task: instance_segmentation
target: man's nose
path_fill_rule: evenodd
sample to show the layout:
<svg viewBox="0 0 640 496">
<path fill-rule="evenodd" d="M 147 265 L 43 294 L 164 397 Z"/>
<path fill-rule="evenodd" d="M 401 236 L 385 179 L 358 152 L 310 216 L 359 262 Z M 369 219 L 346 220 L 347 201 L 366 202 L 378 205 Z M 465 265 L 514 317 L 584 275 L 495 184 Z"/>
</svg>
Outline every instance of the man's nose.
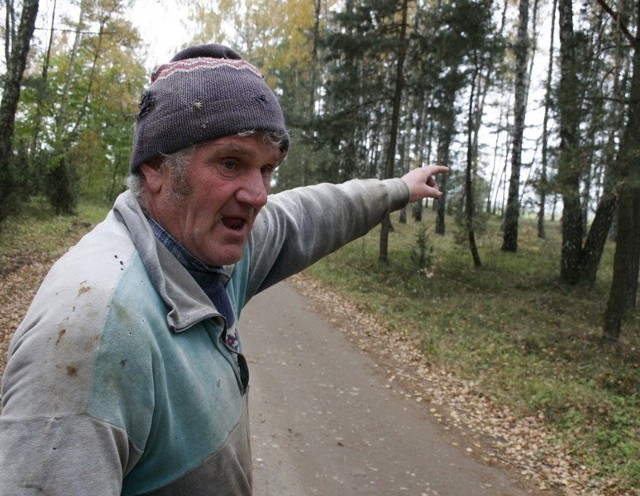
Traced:
<svg viewBox="0 0 640 496">
<path fill-rule="evenodd" d="M 267 201 L 268 187 L 263 176 L 261 170 L 251 171 L 244 179 L 244 183 L 238 191 L 237 197 L 238 201 L 249 204 L 253 207 L 258 209 L 265 205 Z"/>
</svg>

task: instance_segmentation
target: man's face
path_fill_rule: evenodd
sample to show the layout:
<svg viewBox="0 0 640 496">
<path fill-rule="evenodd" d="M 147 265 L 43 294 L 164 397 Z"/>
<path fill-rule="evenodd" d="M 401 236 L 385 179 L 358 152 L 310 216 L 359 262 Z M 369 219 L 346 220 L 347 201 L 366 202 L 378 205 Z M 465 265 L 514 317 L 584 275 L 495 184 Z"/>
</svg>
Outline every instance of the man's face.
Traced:
<svg viewBox="0 0 640 496">
<path fill-rule="evenodd" d="M 186 177 L 187 194 L 180 195 L 180 188 L 164 166 L 157 167 L 147 164 L 142 165 L 148 189 L 147 212 L 193 255 L 211 267 L 236 263 L 241 257 L 257 214 L 266 203 L 272 174 L 284 157 L 278 146 L 267 141 L 260 136 L 227 136 L 197 146 L 192 154 Z"/>
</svg>

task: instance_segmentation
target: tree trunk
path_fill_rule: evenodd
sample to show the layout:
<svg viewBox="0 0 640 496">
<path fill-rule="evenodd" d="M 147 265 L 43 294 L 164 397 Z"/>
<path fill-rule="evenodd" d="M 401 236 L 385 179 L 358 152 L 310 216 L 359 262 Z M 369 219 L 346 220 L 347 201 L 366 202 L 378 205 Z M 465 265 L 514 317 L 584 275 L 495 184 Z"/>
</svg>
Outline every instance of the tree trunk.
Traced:
<svg viewBox="0 0 640 496">
<path fill-rule="evenodd" d="M 450 147 L 454 133 L 454 125 L 455 120 L 454 115 L 450 115 L 441 120 L 438 133 L 437 156 L 437 161 L 439 165 L 449 166 L 450 160 Z M 434 204 L 436 211 L 436 220 L 435 233 L 444 236 L 446 232 L 446 196 L 442 196 L 440 199 L 436 200 Z M 447 185 L 447 173 L 440 178 L 440 185 L 441 191 L 445 192 Z M 453 106 L 444 105 L 443 108 L 450 109 L 450 113 L 454 112 Z M 452 98 L 455 98 L 455 92 L 452 92 Z"/>
<path fill-rule="evenodd" d="M 573 23 L 572 0 L 558 0 L 559 15 L 560 61 L 561 70 L 558 100 L 560 127 L 560 155 L 558 163 L 558 182 L 563 198 L 562 233 L 561 265 L 560 276 L 561 281 L 568 284 L 576 284 L 580 278 L 581 257 L 583 232 L 582 213 L 580 201 L 580 167 L 577 159 L 579 108 L 576 98 L 578 83 L 576 71 L 575 46 Z"/>
<path fill-rule="evenodd" d="M 618 204 L 618 226 L 612 283 L 604 319 L 604 338 L 616 341 L 620 338 L 622 323 L 629 311 L 635 308 L 640 262 L 640 162 L 639 158 L 640 154 L 640 41 L 637 34 L 633 44 L 633 69 L 629 99 L 628 118 L 620 152 L 619 177 L 620 190 Z M 640 0 L 636 3 L 636 21 L 640 21 Z"/>
<path fill-rule="evenodd" d="M 549 187 L 548 182 L 548 175 L 547 171 L 549 154 L 548 147 L 549 134 L 548 130 L 549 114 L 551 109 L 552 89 L 553 72 L 554 64 L 554 50 L 555 24 L 557 4 L 557 0 L 553 0 L 549 49 L 549 56 L 546 82 L 545 87 L 544 115 L 543 119 L 542 144 L 541 170 L 538 187 L 538 191 L 540 199 L 538 214 L 537 229 L 538 238 L 542 239 L 546 239 L 546 231 L 545 227 L 546 221 L 546 198 Z"/>
<path fill-rule="evenodd" d="M 11 48 L 14 40 L 16 36 L 15 27 L 15 17 L 14 0 L 5 0 L 5 34 L 4 38 L 5 44 L 4 48 L 5 54 L 5 60 L 8 61 L 11 59 Z"/>
<path fill-rule="evenodd" d="M 35 163 L 38 165 L 32 169 L 32 173 L 37 177 L 43 177 L 45 171 L 42 170 L 40 156 L 40 134 L 43 119 L 42 110 L 47 93 L 48 77 L 49 66 L 54 35 L 53 35 L 55 26 L 57 1 L 54 0 L 52 8 L 52 15 L 48 42 L 42 66 L 41 78 L 38 84 L 36 97 L 37 103 L 33 127 L 33 132 L 30 149 L 31 157 L 31 164 Z M 38 190 L 43 186 L 40 183 Z"/>
<path fill-rule="evenodd" d="M 400 29 L 398 51 L 398 58 L 396 67 L 395 88 L 391 121 L 391 128 L 384 173 L 384 178 L 392 178 L 394 174 L 395 155 L 400 115 L 400 108 L 404 83 L 404 61 L 406 54 L 406 38 L 408 7 L 408 0 L 403 0 L 402 5 L 402 19 Z M 380 236 L 379 251 L 379 261 L 386 264 L 389 260 L 388 253 L 388 237 L 391 229 L 391 225 L 388 213 L 383 220 Z"/>
<path fill-rule="evenodd" d="M 618 228 L 616 249 L 614 259 L 613 278 L 604 317 L 603 336 L 610 341 L 618 341 L 622 331 L 622 324 L 626 316 L 635 306 L 637 291 L 638 269 L 638 262 L 640 255 L 638 239 L 640 238 L 640 190 L 636 187 L 623 187 L 620 193 L 618 205 Z"/>
<path fill-rule="evenodd" d="M 520 176 L 523 138 L 526 112 L 526 96 L 527 70 L 529 46 L 528 28 L 529 6 L 529 0 L 520 0 L 519 9 L 519 18 L 518 37 L 515 49 L 516 60 L 515 67 L 515 87 L 514 124 L 511 159 L 511 172 L 507 205 L 505 216 L 502 250 L 509 252 L 516 252 L 518 245 L 518 232 L 520 205 Z"/>
<path fill-rule="evenodd" d="M 493 160 L 488 187 L 485 210 L 487 214 L 492 214 L 494 202 L 492 200 L 498 193 L 498 189 L 495 185 L 496 179 L 498 182 L 498 187 L 500 181 L 497 170 L 499 166 L 498 162 L 500 155 L 499 155 L 501 131 L 504 127 L 503 121 L 505 118 L 504 112 L 505 106 L 500 104 L 500 109 L 497 127 L 496 136 L 493 152 Z M 503 96 L 503 92 L 501 92 L 501 96 Z M 506 117 L 508 121 L 508 114 Z"/>
<path fill-rule="evenodd" d="M 455 107 L 456 89 L 454 85 L 445 83 L 443 88 L 442 101 L 440 105 L 442 112 L 438 123 L 436 127 L 437 142 L 436 149 L 436 160 L 439 165 L 450 166 L 450 154 L 453 138 L 456 133 L 456 111 Z M 436 219 L 435 234 L 444 236 L 446 232 L 446 195 L 448 178 L 448 174 L 444 174 L 439 180 L 439 186 L 444 195 L 434 202 L 434 208 L 436 212 Z"/>
<path fill-rule="evenodd" d="M 72 49 L 69 56 L 69 63 L 65 83 L 59 99 L 60 107 L 56 114 L 55 125 L 55 142 L 46 177 L 46 188 L 49 201 L 54 211 L 58 214 L 73 214 L 75 203 L 73 184 L 73 176 L 67 156 L 67 149 L 71 133 L 68 128 L 75 129 L 82 118 L 84 112 L 81 108 L 72 127 L 67 110 L 69 102 L 69 96 L 76 69 L 76 62 L 81 46 L 82 33 L 84 29 L 89 4 L 88 0 L 81 0 Z M 86 93 L 88 98 L 92 79 Z"/>
<path fill-rule="evenodd" d="M 7 66 L 2 88 L 2 100 L 0 104 L 0 221 L 11 212 L 16 195 L 16 180 L 12 170 L 12 142 L 15 123 L 15 116 L 20 96 L 21 84 L 29 50 L 30 42 L 34 31 L 38 8 L 38 0 L 24 0 L 18 29 L 15 38 L 11 40 L 10 56 L 7 60 Z"/>
<path fill-rule="evenodd" d="M 617 195 L 616 160 L 617 140 L 619 136 L 617 126 L 612 126 L 609 135 L 604 157 L 602 161 L 605 165 L 605 169 L 601 195 L 599 199 L 594 219 L 591 225 L 583 248 L 581 274 L 581 281 L 591 286 L 595 283 L 601 257 L 615 217 L 618 200 Z M 614 83 L 612 94 L 617 95 L 621 94 L 623 81 L 627 78 L 623 75 L 624 71 L 623 51 L 626 52 L 626 41 L 621 31 L 617 30 L 615 34 L 614 75 Z M 625 109 L 620 101 L 614 101 L 609 112 L 609 117 L 612 122 L 625 122 Z"/>
<path fill-rule="evenodd" d="M 471 93 L 469 98 L 468 117 L 468 132 L 467 155 L 467 161 L 465 173 L 465 212 L 466 228 L 470 250 L 475 267 L 481 267 L 482 264 L 476 242 L 475 235 L 475 205 L 474 182 L 474 166 L 475 158 L 473 153 L 474 149 L 472 145 L 472 134 L 474 111 L 474 93 L 475 93 L 478 70 L 477 65 L 471 83 Z"/>
<path fill-rule="evenodd" d="M 595 216 L 590 228 L 587 238 L 585 242 L 582 255 L 581 280 L 592 286 L 595 282 L 600 261 L 612 223 L 616 211 L 617 201 L 612 185 L 609 191 L 606 187 L 602 197 L 597 207 Z M 606 185 L 610 181 L 605 181 Z"/>
<path fill-rule="evenodd" d="M 319 57 L 318 53 L 320 37 L 320 26 L 322 7 L 322 0 L 314 0 L 314 18 L 311 55 L 309 63 L 310 69 L 308 101 L 308 107 L 311 117 L 307 123 L 308 128 L 303 129 L 303 139 L 309 143 L 313 143 L 313 134 L 314 122 L 316 114 L 316 99 L 318 88 Z M 303 157 L 301 165 L 302 171 L 302 185 L 309 185 L 310 177 L 310 165 L 311 161 L 307 157 Z"/>
</svg>

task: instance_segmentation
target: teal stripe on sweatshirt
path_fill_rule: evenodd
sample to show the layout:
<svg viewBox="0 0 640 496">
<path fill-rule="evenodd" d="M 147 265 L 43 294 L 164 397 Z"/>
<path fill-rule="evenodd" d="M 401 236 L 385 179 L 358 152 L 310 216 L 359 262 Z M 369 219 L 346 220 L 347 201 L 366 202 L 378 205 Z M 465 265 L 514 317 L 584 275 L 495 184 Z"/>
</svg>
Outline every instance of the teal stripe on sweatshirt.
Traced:
<svg viewBox="0 0 640 496">
<path fill-rule="evenodd" d="M 137 447 L 143 452 L 141 459 L 124 481 L 123 494 L 138 494 L 152 491 L 186 474 L 223 447 L 242 415 L 245 401 L 237 380 L 237 366 L 231 353 L 221 342 L 222 328 L 211 319 L 201 322 L 189 330 L 178 333 L 172 332 L 167 325 L 168 309 L 154 289 L 139 258 L 133 257 L 124 272 L 110 303 L 102 338 L 96 360 L 87 413 L 95 418 L 124 429 Z M 131 301 L 144 302 L 132 308 Z"/>
</svg>

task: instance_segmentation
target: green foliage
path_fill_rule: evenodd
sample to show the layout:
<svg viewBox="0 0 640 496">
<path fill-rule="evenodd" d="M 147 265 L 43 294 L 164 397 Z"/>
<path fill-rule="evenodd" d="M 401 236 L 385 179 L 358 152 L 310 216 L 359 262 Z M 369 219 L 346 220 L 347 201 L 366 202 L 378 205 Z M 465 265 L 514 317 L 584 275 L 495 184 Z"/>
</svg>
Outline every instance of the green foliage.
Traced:
<svg viewBox="0 0 640 496">
<path fill-rule="evenodd" d="M 455 223 L 454 238 L 457 243 L 463 246 L 468 246 L 468 234 L 467 221 L 465 213 L 465 194 L 463 173 L 460 171 L 454 171 L 449 175 L 447 193 L 447 213 L 452 216 Z M 480 177 L 476 177 L 474 183 L 474 190 L 475 214 L 473 220 L 473 228 L 476 235 L 481 235 L 486 232 L 489 216 L 483 207 L 489 189 L 485 180 Z"/>
<path fill-rule="evenodd" d="M 428 229 L 425 223 L 421 222 L 418 227 L 415 235 L 416 245 L 411 252 L 411 260 L 416 268 L 427 274 L 433 265 L 434 251 L 434 247 L 430 242 L 428 234 Z"/>
<path fill-rule="evenodd" d="M 138 55 L 141 40 L 131 22 L 125 19 L 125 3 L 119 0 L 100 0 L 95 2 L 82 2 L 77 19 L 64 18 L 55 20 L 67 30 L 55 32 L 48 59 L 45 48 L 41 51 L 34 50 L 31 67 L 27 70 L 25 89 L 21 100 L 16 128 L 16 142 L 23 147 L 30 176 L 30 194 L 46 194 L 55 212 L 67 214 L 74 210 L 77 200 L 87 198 L 107 204 L 124 188 L 124 179 L 127 173 L 137 103 L 146 81 L 146 70 Z M 75 33 L 79 25 L 82 34 Z"/>
<path fill-rule="evenodd" d="M 28 163 L 24 159 L 23 148 L 18 148 L 13 156 L 9 158 L 8 162 L 0 171 L 0 230 L 2 229 L 2 225 L 6 218 L 19 212 L 30 192 L 28 187 L 29 175 Z"/>
<path fill-rule="evenodd" d="M 45 174 L 46 179 L 45 190 L 50 204 L 56 214 L 70 214 L 74 212 L 76 203 L 76 194 L 74 186 L 75 181 L 74 175 L 69 163 L 68 158 L 64 153 L 51 153 L 47 162 Z"/>
<path fill-rule="evenodd" d="M 390 239 L 391 265 L 376 263 L 377 233 L 373 232 L 313 266 L 309 272 L 356 302 L 361 309 L 374 315 L 402 334 L 419 336 L 426 359 L 436 367 L 441 367 L 460 377 L 473 379 L 478 389 L 498 403 L 507 405 L 522 416 L 542 416 L 557 437 L 567 444 L 576 458 L 602 475 L 620 480 L 620 495 L 627 488 L 640 486 L 640 418 L 638 414 L 640 382 L 640 314 L 636 311 L 627 326 L 623 343 L 614 346 L 601 339 L 601 322 L 611 277 L 609 265 L 601 267 L 594 288 L 568 288 L 558 282 L 557 268 L 560 239 L 560 225 L 550 224 L 548 240 L 537 239 L 535 220 L 524 217 L 518 253 L 502 253 L 499 248 L 501 239 L 499 219 L 490 218 L 485 232 L 478 240 L 484 263 L 483 268 L 474 268 L 467 249 L 456 245 L 452 235 L 432 238 L 433 262 L 428 277 L 415 266 L 416 241 L 423 226 L 395 224 L 395 232 Z M 614 247 L 607 246 L 604 259 L 609 261 Z M 425 223 L 432 222 L 431 214 L 426 214 Z"/>
<path fill-rule="evenodd" d="M 397 15 L 400 2 L 382 2 L 378 0 L 353 2 L 352 7 L 337 11 L 331 19 L 321 40 L 327 71 L 325 107 L 317 122 L 316 141 L 318 147 L 330 150 L 333 158 L 320 173 L 323 180 L 338 182 L 356 177 L 379 177 L 383 168 L 383 160 L 389 128 L 394 84 L 391 80 L 397 57 L 397 38 L 401 27 Z M 400 171 L 406 165 L 399 162 L 397 167 Z"/>
</svg>

